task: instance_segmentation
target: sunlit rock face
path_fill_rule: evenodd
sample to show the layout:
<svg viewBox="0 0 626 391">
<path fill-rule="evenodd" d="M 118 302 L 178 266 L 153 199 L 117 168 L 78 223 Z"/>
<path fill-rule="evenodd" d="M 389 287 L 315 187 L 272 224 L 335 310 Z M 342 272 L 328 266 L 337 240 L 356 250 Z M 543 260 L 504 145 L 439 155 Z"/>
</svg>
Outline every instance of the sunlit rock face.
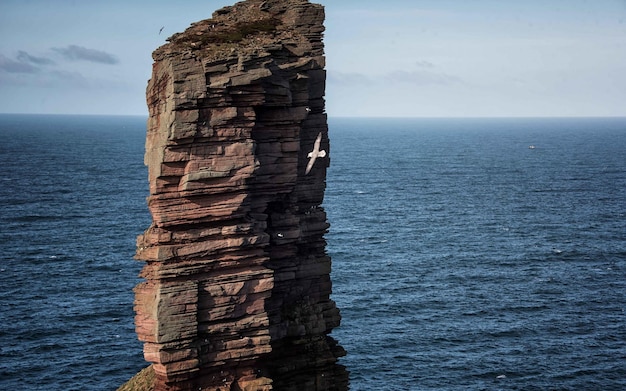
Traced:
<svg viewBox="0 0 626 391">
<path fill-rule="evenodd" d="M 136 329 L 154 373 L 153 390 L 347 390 L 347 372 L 336 360 L 346 352 L 328 335 L 340 322 L 340 314 L 331 298 L 330 259 L 326 253 L 324 236 L 329 226 L 322 206 L 329 155 L 327 118 L 324 110 L 325 62 L 322 44 L 324 7 L 304 0 L 249 0 L 216 11 L 210 19 L 197 22 L 154 52 L 153 73 L 146 92 L 149 112 L 145 162 L 149 170 L 150 195 L 147 202 L 154 222 L 137 241 L 137 258 L 146 262 L 141 274 L 145 280 L 135 288 Z"/>
</svg>

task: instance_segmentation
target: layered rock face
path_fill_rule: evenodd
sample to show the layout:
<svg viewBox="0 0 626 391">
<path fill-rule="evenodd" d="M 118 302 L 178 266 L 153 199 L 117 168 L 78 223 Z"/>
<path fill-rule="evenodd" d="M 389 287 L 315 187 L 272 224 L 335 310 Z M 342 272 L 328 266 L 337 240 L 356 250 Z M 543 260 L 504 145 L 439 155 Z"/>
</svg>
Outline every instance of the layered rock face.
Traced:
<svg viewBox="0 0 626 391">
<path fill-rule="evenodd" d="M 327 119 L 324 110 L 325 75 L 322 37 L 324 13 L 323 7 L 304 0 L 249 0 L 216 11 L 211 19 L 196 23 L 154 52 L 153 74 L 147 89 L 149 115 L 145 161 L 149 170 L 150 193 L 148 204 L 154 222 L 138 240 L 137 258 L 146 262 L 141 275 L 146 280 L 135 288 L 136 331 L 144 344 L 144 357 L 154 364 L 154 390 L 330 390 L 347 388 L 347 372 L 335 362 L 345 351 L 327 334 L 340 323 L 340 314 L 331 298 L 330 259 L 326 253 L 324 235 L 329 226 L 322 208 L 329 149 Z"/>
</svg>

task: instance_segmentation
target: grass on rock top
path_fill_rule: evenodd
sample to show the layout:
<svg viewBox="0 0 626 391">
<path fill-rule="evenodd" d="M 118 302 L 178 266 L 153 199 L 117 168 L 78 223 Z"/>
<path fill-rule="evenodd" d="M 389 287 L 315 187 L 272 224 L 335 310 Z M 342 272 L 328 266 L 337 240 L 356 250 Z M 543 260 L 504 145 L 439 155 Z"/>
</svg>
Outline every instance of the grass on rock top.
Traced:
<svg viewBox="0 0 626 391">
<path fill-rule="evenodd" d="M 261 33 L 270 33 L 275 31 L 280 22 L 277 18 L 267 18 L 248 22 L 237 23 L 235 26 L 229 28 L 212 30 L 212 29 L 196 36 L 189 34 L 173 41 L 180 44 L 188 44 L 197 49 L 208 44 L 233 43 L 240 42 L 249 36 Z"/>
</svg>

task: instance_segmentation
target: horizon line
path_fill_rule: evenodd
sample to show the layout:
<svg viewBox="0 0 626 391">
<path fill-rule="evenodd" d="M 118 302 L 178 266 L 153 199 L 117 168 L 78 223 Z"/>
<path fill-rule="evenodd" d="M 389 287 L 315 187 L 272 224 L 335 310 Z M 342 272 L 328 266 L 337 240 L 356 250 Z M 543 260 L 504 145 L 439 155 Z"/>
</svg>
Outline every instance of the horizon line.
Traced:
<svg viewBox="0 0 626 391">
<path fill-rule="evenodd" d="M 386 120 L 403 119 L 457 119 L 461 120 L 482 119 L 565 119 L 622 118 L 626 118 L 626 114 L 620 115 L 528 115 L 518 115 L 504 116 L 500 115 L 486 116 L 399 116 L 369 115 L 365 116 L 347 115 L 331 115 L 326 113 L 329 119 L 357 119 Z M 44 116 L 73 116 L 128 117 L 138 117 L 149 118 L 149 114 L 115 114 L 111 113 L 107 114 L 91 113 L 48 113 L 4 112 L 0 112 L 0 115 L 21 115 Z"/>
</svg>

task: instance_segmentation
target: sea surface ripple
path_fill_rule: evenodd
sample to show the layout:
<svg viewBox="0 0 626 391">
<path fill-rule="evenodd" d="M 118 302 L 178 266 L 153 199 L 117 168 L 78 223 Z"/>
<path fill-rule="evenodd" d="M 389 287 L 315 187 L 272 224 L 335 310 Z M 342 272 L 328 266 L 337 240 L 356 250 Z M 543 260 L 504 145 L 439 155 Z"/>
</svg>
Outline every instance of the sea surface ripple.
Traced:
<svg viewBox="0 0 626 391">
<path fill-rule="evenodd" d="M 587 119 L 330 119 L 331 159 L 324 205 L 332 227 L 326 237 L 333 262 L 333 298 L 342 312 L 342 324 L 332 334 L 349 353 L 341 361 L 351 373 L 351 390 L 626 390 L 626 118 Z M 4 169 L 0 181 L 0 390 L 113 390 L 146 365 L 134 331 L 132 301 L 141 263 L 133 260 L 135 237 L 151 224 L 146 205 L 147 173 L 143 163 L 145 117 L 0 115 L 0 163 Z"/>
</svg>

